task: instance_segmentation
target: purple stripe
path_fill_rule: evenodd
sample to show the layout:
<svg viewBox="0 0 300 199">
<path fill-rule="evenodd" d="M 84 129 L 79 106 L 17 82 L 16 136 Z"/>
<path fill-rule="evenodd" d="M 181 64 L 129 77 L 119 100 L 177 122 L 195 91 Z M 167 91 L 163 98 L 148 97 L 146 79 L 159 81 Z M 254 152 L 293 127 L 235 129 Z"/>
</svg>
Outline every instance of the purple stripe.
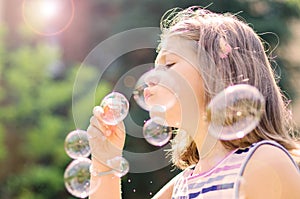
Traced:
<svg viewBox="0 0 300 199">
<path fill-rule="evenodd" d="M 234 187 L 234 183 L 226 183 L 228 184 L 224 184 L 214 185 L 210 187 L 202 189 L 203 190 L 195 193 L 190 193 L 189 196 L 190 199 L 195 198 L 201 194 L 204 194 L 208 192 L 221 190 L 228 189 L 232 189 Z"/>
<path fill-rule="evenodd" d="M 189 179 L 193 179 L 200 176 L 205 177 L 203 176 L 207 177 L 215 173 L 218 173 L 222 171 L 225 171 L 238 168 L 241 166 L 241 162 L 240 164 L 231 165 L 229 166 L 227 165 L 223 167 L 208 171 L 208 172 L 193 176 L 189 177 Z M 208 174 L 206 175 L 203 174 Z"/>
<path fill-rule="evenodd" d="M 211 169 L 207 171 L 203 172 L 200 173 L 195 175 L 196 176 L 200 176 L 198 175 L 204 176 L 208 173 L 209 173 L 211 172 L 225 162 L 231 157 L 232 157 L 232 153 L 233 154 L 239 149 L 236 149 L 232 151 L 228 154 L 219 162 Z"/>
<path fill-rule="evenodd" d="M 200 181 L 196 179 L 196 180 L 191 182 L 188 186 L 189 190 L 191 190 L 201 188 L 206 184 L 210 184 L 214 182 L 215 183 L 219 181 L 223 182 L 224 178 L 227 177 L 231 176 L 232 177 L 236 176 L 237 175 L 234 171 L 234 173 L 230 173 L 225 175 L 220 175 L 212 178 L 208 178 L 208 180 L 206 181 L 198 182 Z"/>
</svg>

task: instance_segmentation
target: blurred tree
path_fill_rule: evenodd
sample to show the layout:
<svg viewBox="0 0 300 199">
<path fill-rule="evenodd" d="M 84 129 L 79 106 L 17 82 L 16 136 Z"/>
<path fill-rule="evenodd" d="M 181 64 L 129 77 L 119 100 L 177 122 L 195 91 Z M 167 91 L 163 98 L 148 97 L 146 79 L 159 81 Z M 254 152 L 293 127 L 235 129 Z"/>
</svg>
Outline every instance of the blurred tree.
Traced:
<svg viewBox="0 0 300 199">
<path fill-rule="evenodd" d="M 0 145 L 5 147 L 2 151 L 7 151 L 7 155 L 5 159 L 1 161 L 1 192 L 1 198 L 54 198 L 64 193 L 62 177 L 62 171 L 68 160 L 64 152 L 62 147 L 65 134 L 72 126 L 72 120 L 69 119 L 69 107 L 71 103 L 71 91 L 72 80 L 71 75 L 58 81 L 55 80 L 50 71 L 51 64 L 60 57 L 58 50 L 41 43 L 32 46 L 25 43 L 14 51 L 8 51 L 3 47 L 1 50 L 1 101 L 1 110 L 0 117 L 2 128 L 1 132 L 5 131 L 5 145 Z M 2 43 L 6 37 L 2 34 L 0 40 Z"/>
<path fill-rule="evenodd" d="M 0 199 L 28 199 L 34 198 L 38 199 L 71 198 L 69 194 L 65 190 L 63 180 L 63 173 L 66 166 L 70 161 L 64 150 L 64 140 L 68 132 L 75 128 L 71 115 L 72 103 L 72 90 L 74 81 L 75 73 L 78 67 L 65 67 L 60 61 L 61 53 L 60 49 L 45 42 L 33 42 L 34 36 L 27 33 L 23 35 L 24 41 L 19 47 L 11 51 L 7 50 L 4 45 L 5 38 L 4 31 L 1 31 L 0 40 L 0 106 L 0 163 L 1 167 L 0 172 Z M 97 91 L 97 95 L 103 96 L 108 90 L 107 84 L 102 84 Z M 95 73 L 91 67 L 83 77 L 88 80 L 90 75 Z M 84 106 L 83 102 L 80 106 Z"/>
<path fill-rule="evenodd" d="M 7 151 L 4 144 L 5 142 L 5 132 L 4 125 L 1 121 L 0 126 L 0 162 L 4 161 L 5 157 L 6 159 Z M 4 63 L 5 45 L 4 40 L 0 39 L 0 71 L 2 71 L 2 68 L 4 67 Z M 0 74 L 0 101 L 5 98 L 5 92 L 1 85 L 3 84 L 3 81 L 1 73 Z M 0 28 L 0 38 L 2 38 L 5 34 L 6 30 L 4 28 Z"/>
</svg>

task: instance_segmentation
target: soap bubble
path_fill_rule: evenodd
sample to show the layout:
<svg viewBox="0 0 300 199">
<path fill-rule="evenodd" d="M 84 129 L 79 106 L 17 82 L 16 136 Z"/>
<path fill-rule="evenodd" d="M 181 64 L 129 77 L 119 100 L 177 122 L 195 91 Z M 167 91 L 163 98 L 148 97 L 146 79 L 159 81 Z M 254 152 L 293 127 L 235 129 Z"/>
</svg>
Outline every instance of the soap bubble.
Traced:
<svg viewBox="0 0 300 199">
<path fill-rule="evenodd" d="M 143 135 L 147 142 L 155 146 L 162 146 L 166 144 L 171 138 L 172 134 L 172 128 L 167 126 L 162 118 L 158 117 L 153 117 L 155 118 L 152 118 L 147 121 L 146 122 L 143 127 Z"/>
<path fill-rule="evenodd" d="M 146 72 L 139 78 L 135 86 L 133 93 L 133 97 L 136 102 L 139 106 L 145 110 L 150 110 L 150 106 L 146 104 L 145 99 L 144 93 L 144 89 L 148 87 L 147 83 L 145 81 L 146 76 L 150 73 L 148 72 Z"/>
<path fill-rule="evenodd" d="M 127 160 L 124 157 L 118 156 L 114 158 L 106 161 L 108 162 L 106 163 L 108 167 L 112 168 L 114 172 L 114 176 L 115 175 L 119 177 L 121 177 L 127 174 L 129 170 L 129 164 Z"/>
<path fill-rule="evenodd" d="M 76 159 L 82 157 L 88 157 L 90 154 L 90 149 L 87 135 L 86 131 L 81 130 L 77 129 L 77 130 L 70 132 L 65 139 L 65 145 L 64 143 L 65 150 L 68 156 L 74 159 Z"/>
<path fill-rule="evenodd" d="M 178 89 L 176 86 L 176 82 L 173 76 L 166 66 L 157 66 L 157 67 L 143 74 L 139 79 L 137 83 L 133 92 L 134 98 L 138 105 L 145 110 L 149 111 L 152 106 L 156 105 L 165 106 L 167 109 L 171 107 L 176 103 L 177 99 L 177 95 Z"/>
<path fill-rule="evenodd" d="M 231 86 L 221 92 L 212 99 L 207 108 L 207 118 L 210 123 L 208 131 L 214 136 L 222 140 L 232 140 L 242 138 L 256 128 L 260 120 L 265 107 L 265 101 L 263 95 L 254 87 L 249 85 L 243 84 Z"/>
<path fill-rule="evenodd" d="M 122 94 L 117 92 L 113 92 L 104 97 L 105 98 L 101 101 L 100 105 L 103 109 L 103 114 L 101 114 L 101 118 L 103 122 L 109 125 L 115 125 L 124 120 L 128 113 L 129 109 L 129 103 L 125 96 Z"/>
<path fill-rule="evenodd" d="M 64 180 L 65 186 L 68 192 L 74 196 L 80 198 L 85 198 L 92 194 L 97 189 L 100 184 L 100 178 L 93 178 L 93 180 L 91 180 L 90 176 L 90 172 L 91 160 L 87 158 L 79 158 L 77 159 L 72 161 L 67 167 L 64 174 Z"/>
<path fill-rule="evenodd" d="M 166 117 L 166 112 L 167 110 L 165 106 L 158 105 L 154 105 L 154 107 L 153 105 L 149 111 L 149 114 L 150 118 L 154 118 L 157 117 L 161 119 L 156 119 L 156 122 L 160 122 L 161 125 L 165 125 L 166 123 L 165 119 Z"/>
</svg>

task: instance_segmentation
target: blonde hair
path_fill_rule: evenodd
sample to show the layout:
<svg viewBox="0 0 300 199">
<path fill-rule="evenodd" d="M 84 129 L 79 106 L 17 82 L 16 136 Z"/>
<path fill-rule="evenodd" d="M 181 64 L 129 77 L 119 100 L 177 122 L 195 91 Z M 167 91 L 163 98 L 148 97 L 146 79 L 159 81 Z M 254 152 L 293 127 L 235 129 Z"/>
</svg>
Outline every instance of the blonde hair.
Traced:
<svg viewBox="0 0 300 199">
<path fill-rule="evenodd" d="M 258 126 L 251 133 L 240 139 L 228 141 L 221 141 L 227 150 L 231 150 L 241 147 L 245 147 L 262 140 L 274 140 L 283 146 L 288 150 L 298 149 L 294 133 L 291 114 L 287 107 L 287 101 L 282 94 L 280 88 L 277 86 L 276 79 L 269 60 L 266 54 L 262 41 L 252 28 L 232 14 L 217 14 L 196 6 L 182 10 L 177 8 L 169 11 L 164 15 L 161 21 L 161 28 L 162 32 L 161 39 L 163 41 L 168 37 L 175 35 L 190 40 L 195 40 L 198 44 L 198 52 L 199 68 L 200 74 L 204 82 L 205 92 L 205 103 L 208 104 L 211 99 L 223 89 L 228 86 L 247 82 L 246 83 L 256 87 L 261 92 L 265 99 L 266 103 L 265 111 Z M 190 139 L 185 139 L 186 146 L 182 147 L 182 138 L 175 136 L 171 146 L 172 162 L 178 167 L 183 169 L 198 162 L 199 156 L 195 143 Z M 210 75 L 213 74 L 214 78 Z"/>
</svg>

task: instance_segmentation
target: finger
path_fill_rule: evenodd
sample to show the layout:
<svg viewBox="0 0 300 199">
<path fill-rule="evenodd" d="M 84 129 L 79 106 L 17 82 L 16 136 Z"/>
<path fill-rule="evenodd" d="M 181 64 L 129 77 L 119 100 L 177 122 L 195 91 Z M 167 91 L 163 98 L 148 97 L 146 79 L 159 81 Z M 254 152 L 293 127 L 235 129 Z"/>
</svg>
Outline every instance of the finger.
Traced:
<svg viewBox="0 0 300 199">
<path fill-rule="evenodd" d="M 104 112 L 103 108 L 99 106 L 95 106 L 93 110 L 93 113 L 96 118 L 100 120 L 101 120 L 101 116 Z"/>
<path fill-rule="evenodd" d="M 111 135 L 112 133 L 112 129 L 108 128 L 110 127 L 106 125 L 101 121 L 100 121 L 95 117 L 97 116 L 92 116 L 90 120 L 90 124 L 96 128 L 97 128 L 101 131 L 103 135 L 107 137 Z"/>
<path fill-rule="evenodd" d="M 100 123 L 98 119 L 94 116 L 93 115 L 90 119 L 90 124 L 94 126 L 95 126 L 95 127 L 100 129 L 102 125 Z"/>
<path fill-rule="evenodd" d="M 99 137 L 104 137 L 104 136 L 100 130 L 92 125 L 89 125 L 88 129 L 87 130 L 88 139 L 92 139 L 101 136 Z"/>
<path fill-rule="evenodd" d="M 125 126 L 123 122 L 120 123 L 115 126 L 114 127 L 115 131 L 114 131 L 116 135 L 119 139 L 123 140 L 126 134 L 125 133 Z"/>
<path fill-rule="evenodd" d="M 99 106 L 95 106 L 93 110 L 93 113 L 94 115 L 98 120 L 99 121 L 109 129 L 113 132 L 115 131 L 117 127 L 115 126 L 119 126 L 120 127 L 120 125 L 119 125 L 120 123 L 119 124 L 115 125 L 106 125 L 102 122 L 101 117 L 102 114 L 104 114 L 104 112 L 103 108 Z M 124 126 L 123 122 L 121 122 L 121 126 L 123 127 Z"/>
</svg>

